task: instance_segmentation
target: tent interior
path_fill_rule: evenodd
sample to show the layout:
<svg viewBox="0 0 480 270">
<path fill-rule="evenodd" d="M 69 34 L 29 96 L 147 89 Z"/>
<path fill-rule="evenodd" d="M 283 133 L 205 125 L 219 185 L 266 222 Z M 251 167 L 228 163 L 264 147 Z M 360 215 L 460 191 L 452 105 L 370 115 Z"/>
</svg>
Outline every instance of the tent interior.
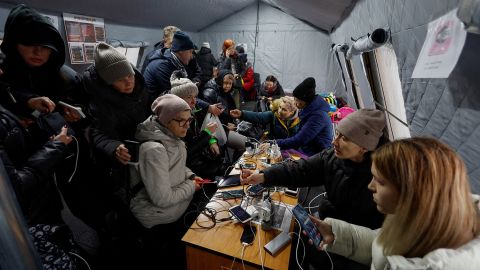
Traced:
<svg viewBox="0 0 480 270">
<path fill-rule="evenodd" d="M 187 32 L 197 45 L 208 41 L 215 55 L 220 52 L 223 40 L 230 38 L 245 47 L 248 58 L 262 79 L 271 74 L 276 76 L 288 92 L 306 77 L 311 76 L 317 80 L 317 92 L 332 92 L 337 96 L 345 98 L 352 107 L 374 107 L 380 105 L 389 111 L 389 134 L 392 139 L 411 136 L 432 136 L 446 142 L 462 156 L 467 165 L 474 193 L 480 191 L 480 96 L 476 90 L 480 84 L 473 68 L 480 56 L 473 50 L 479 46 L 479 34 L 468 33 L 464 47 L 457 64 L 448 78 L 436 79 L 413 79 L 412 74 L 430 22 L 459 6 L 462 1 L 442 0 L 438 1 L 332 0 L 313 1 L 259 0 L 224 1 L 220 0 L 201 0 L 195 1 L 181 0 L 95 1 L 16 0 L 0 2 L 0 27 L 3 27 L 10 8 L 19 3 L 24 3 L 46 14 L 58 17 L 60 31 L 64 36 L 62 16 L 63 12 L 104 18 L 107 42 L 117 41 L 139 43 L 143 46 L 138 58 L 137 67 L 141 66 L 144 57 L 162 37 L 164 25 L 174 25 Z M 353 41 L 365 36 L 378 28 L 385 29 L 391 34 L 387 43 L 374 51 L 360 54 L 347 61 L 344 53 L 331 49 L 335 44 L 351 46 Z M 71 65 L 67 58 L 66 63 L 80 73 L 89 65 Z"/>
<path fill-rule="evenodd" d="M 315 77 L 317 93 L 330 93 L 345 100 L 351 108 L 377 108 L 386 111 L 388 136 L 391 140 L 417 136 L 434 137 L 448 144 L 463 158 L 470 178 L 472 193 L 480 194 L 480 77 L 474 67 L 480 63 L 480 33 L 467 30 L 465 43 L 456 64 L 450 74 L 443 78 L 411 78 L 429 29 L 429 23 L 468 2 L 478 3 L 476 17 L 471 20 L 480 23 L 480 1 L 470 0 L 429 0 L 415 1 L 393 0 L 229 0 L 145 0 L 127 1 L 109 0 L 95 1 L 91 0 L 73 1 L 45 0 L 9 0 L 0 2 L 0 37 L 11 8 L 18 4 L 23 3 L 46 15 L 56 18 L 58 30 L 67 41 L 63 14 L 68 13 L 103 18 L 107 43 L 128 48 L 138 48 L 135 66 L 140 69 L 146 56 L 163 37 L 163 27 L 173 25 L 188 33 L 198 48 L 204 42 L 209 42 L 213 55 L 218 58 L 224 39 L 232 39 L 243 46 L 255 72 L 260 74 L 261 82 L 269 75 L 274 75 L 288 94 L 307 77 Z M 356 41 L 370 38 L 376 29 L 385 34 L 385 38 L 377 48 L 361 51 L 347 58 L 347 51 Z M 64 63 L 80 73 L 91 64 L 72 64 L 68 45 L 66 41 L 67 56 Z"/>
<path fill-rule="evenodd" d="M 352 107 L 368 107 L 382 106 L 389 111 L 389 134 L 392 139 L 411 136 L 432 136 L 446 142 L 462 156 L 468 168 L 474 192 L 480 192 L 480 97 L 478 90 L 480 82 L 474 68 L 480 57 L 475 50 L 480 43 L 480 35 L 468 32 L 464 47 L 457 64 L 448 78 L 413 79 L 412 74 L 428 29 L 428 23 L 458 7 L 461 1 L 442 0 L 438 1 L 332 0 L 313 1 L 259 0 L 224 1 L 220 0 L 201 0 L 195 1 L 181 0 L 95 1 L 16 0 L 0 2 L 0 27 L 3 29 L 8 12 L 15 4 L 24 3 L 48 15 L 59 17 L 59 31 L 64 35 L 62 16 L 63 12 L 104 18 L 107 42 L 117 41 L 139 43 L 143 46 L 138 58 L 137 67 L 141 66 L 144 57 L 163 36 L 162 28 L 167 25 L 174 25 L 189 33 L 197 46 L 203 42 L 209 42 L 214 54 L 219 53 L 224 39 L 231 38 L 245 47 L 249 60 L 262 79 L 271 74 L 276 76 L 288 92 L 306 77 L 311 76 L 317 80 L 317 93 L 332 92 L 337 96 L 345 98 Z M 331 49 L 335 45 L 352 45 L 353 41 L 365 36 L 379 28 L 386 29 L 391 37 L 385 45 L 373 51 L 354 56 L 347 61 L 343 52 Z M 66 64 L 80 73 L 89 65 L 71 65 L 67 58 Z"/>
</svg>

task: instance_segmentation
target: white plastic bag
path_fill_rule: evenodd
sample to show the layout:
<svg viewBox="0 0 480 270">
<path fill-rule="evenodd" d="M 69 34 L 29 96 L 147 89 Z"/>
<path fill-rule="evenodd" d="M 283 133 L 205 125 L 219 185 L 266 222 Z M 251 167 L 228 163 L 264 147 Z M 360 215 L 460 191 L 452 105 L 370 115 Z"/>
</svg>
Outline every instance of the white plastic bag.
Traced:
<svg viewBox="0 0 480 270">
<path fill-rule="evenodd" d="M 201 130 L 204 130 L 208 124 L 212 122 L 217 123 L 217 127 L 216 131 L 212 134 L 217 140 L 219 145 L 222 146 L 226 144 L 227 140 L 227 136 L 225 131 L 219 118 L 211 113 L 207 113 L 201 127 Z"/>
</svg>

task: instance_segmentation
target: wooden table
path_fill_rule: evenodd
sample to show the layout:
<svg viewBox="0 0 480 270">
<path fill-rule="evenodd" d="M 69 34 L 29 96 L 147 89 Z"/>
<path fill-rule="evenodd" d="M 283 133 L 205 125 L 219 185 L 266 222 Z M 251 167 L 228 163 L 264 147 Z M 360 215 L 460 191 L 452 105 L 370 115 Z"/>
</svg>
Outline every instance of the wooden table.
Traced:
<svg viewBox="0 0 480 270">
<path fill-rule="evenodd" d="M 233 221 L 227 221 L 216 224 L 212 229 L 201 229 L 198 225 L 194 223 L 182 239 L 186 243 L 187 265 L 189 270 L 199 269 L 219 269 L 230 270 L 233 262 L 233 258 L 236 258 L 233 269 L 243 269 L 241 259 L 242 246 L 240 240 L 243 228 L 241 223 L 233 223 Z M 267 231 L 262 230 L 260 225 L 257 225 L 257 231 L 253 245 L 246 247 L 244 253 L 243 257 L 245 269 L 261 269 L 262 262 L 260 256 L 260 250 L 264 262 L 263 264 L 265 269 L 288 269 L 291 246 L 290 244 L 274 257 L 273 257 L 264 250 L 263 246 L 274 238 L 279 232 L 275 230 Z M 215 202 L 212 200 L 208 205 L 218 210 L 216 211 L 227 210 L 232 205 L 240 203 L 240 199 Z M 292 205 L 296 205 L 297 199 L 292 197 L 287 196 L 279 192 L 272 193 L 272 200 L 280 201 Z M 214 225 L 205 215 L 199 215 L 198 222 L 203 226 Z M 218 213 L 217 218 L 230 217 L 228 211 Z"/>
</svg>

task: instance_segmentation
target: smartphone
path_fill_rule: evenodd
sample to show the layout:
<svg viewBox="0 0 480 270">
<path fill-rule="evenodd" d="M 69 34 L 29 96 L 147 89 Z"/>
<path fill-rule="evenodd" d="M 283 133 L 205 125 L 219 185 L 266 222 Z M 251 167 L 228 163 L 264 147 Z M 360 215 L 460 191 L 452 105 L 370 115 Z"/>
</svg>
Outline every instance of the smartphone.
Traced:
<svg viewBox="0 0 480 270">
<path fill-rule="evenodd" d="M 139 152 L 140 142 L 136 141 L 128 140 L 124 140 L 124 144 L 127 149 L 128 149 L 128 153 L 129 153 L 131 157 L 130 162 L 138 162 L 139 160 Z"/>
<path fill-rule="evenodd" d="M 256 164 L 254 163 L 244 163 L 239 165 L 241 169 L 245 169 L 254 170 L 256 169 Z"/>
<path fill-rule="evenodd" d="M 257 196 L 262 194 L 266 189 L 265 187 L 260 184 L 250 186 L 247 190 L 247 194 L 251 196 Z"/>
<path fill-rule="evenodd" d="M 222 198 L 223 199 L 225 200 L 238 198 L 242 198 L 244 195 L 243 189 L 239 189 L 241 190 L 237 190 L 223 191 L 220 193 Z"/>
<path fill-rule="evenodd" d="M 293 188 L 287 187 L 285 190 L 285 194 L 293 197 L 296 197 L 298 193 L 298 188 Z"/>
<path fill-rule="evenodd" d="M 244 225 L 244 226 L 240 241 L 244 245 L 252 245 L 255 238 L 256 231 L 256 227 L 248 224 Z"/>
<path fill-rule="evenodd" d="M 81 107 L 71 105 L 62 101 L 59 101 L 58 104 L 73 110 L 82 118 L 86 118 L 86 116 L 83 112 Z"/>
<path fill-rule="evenodd" d="M 252 218 L 252 216 L 245 210 L 239 205 L 238 205 L 230 208 L 229 207 L 229 212 L 238 220 L 243 223 L 245 223 L 251 220 Z"/>
<path fill-rule="evenodd" d="M 292 210 L 292 212 L 303 231 L 305 231 L 310 239 L 312 240 L 315 247 L 319 247 L 320 244 L 322 239 L 321 235 L 313 222 L 310 218 L 306 210 L 299 204 L 297 204 Z"/>
</svg>

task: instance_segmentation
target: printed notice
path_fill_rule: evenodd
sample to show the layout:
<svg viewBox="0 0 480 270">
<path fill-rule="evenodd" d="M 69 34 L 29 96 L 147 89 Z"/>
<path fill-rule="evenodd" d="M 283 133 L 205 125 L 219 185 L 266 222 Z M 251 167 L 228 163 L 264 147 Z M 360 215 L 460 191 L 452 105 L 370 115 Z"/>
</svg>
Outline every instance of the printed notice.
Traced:
<svg viewBox="0 0 480 270">
<path fill-rule="evenodd" d="M 94 63 L 94 49 L 97 43 L 105 41 L 105 33 L 104 20 L 101 18 L 73 14 L 67 13 L 63 13 L 63 17 L 68 45 L 69 47 L 71 63 L 74 64 L 83 64 Z"/>
<path fill-rule="evenodd" d="M 447 78 L 456 65 L 466 40 L 466 31 L 464 30 L 463 23 L 456 17 L 457 9 L 454 9 L 443 16 L 429 23 L 426 37 L 415 66 L 412 76 L 412 78 Z"/>
</svg>

